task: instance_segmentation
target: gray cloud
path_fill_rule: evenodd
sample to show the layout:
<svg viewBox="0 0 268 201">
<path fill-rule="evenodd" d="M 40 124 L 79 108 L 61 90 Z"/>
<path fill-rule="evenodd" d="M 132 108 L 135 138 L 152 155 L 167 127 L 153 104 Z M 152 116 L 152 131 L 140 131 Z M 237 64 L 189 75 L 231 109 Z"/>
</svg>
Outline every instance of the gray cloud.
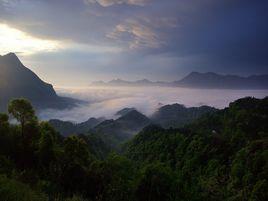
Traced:
<svg viewBox="0 0 268 201">
<path fill-rule="evenodd" d="M 51 71 L 45 71 L 45 64 L 50 60 L 49 66 L 59 70 L 67 66 L 73 66 L 73 73 L 77 68 L 82 71 L 81 77 L 86 80 L 97 75 L 101 77 L 102 72 L 105 79 L 110 76 L 129 78 L 146 77 L 153 79 L 176 79 L 193 70 L 198 71 L 214 71 L 224 73 L 236 73 L 245 75 L 255 73 L 267 73 L 268 59 L 267 51 L 268 43 L 267 13 L 268 2 L 263 0 L 258 1 L 246 0 L 206 0 L 202 1 L 192 0 L 153 0 L 149 1 L 135 0 L 37 0 L 0 0 L 0 23 L 5 23 L 38 38 L 57 40 L 67 43 L 75 44 L 73 49 L 66 49 L 52 55 L 40 55 L 27 58 L 27 65 L 38 64 L 42 70 L 37 73 L 48 73 L 47 77 L 54 77 Z M 62 60 L 57 66 L 52 64 L 55 57 Z M 94 48 L 98 47 L 98 51 L 88 51 L 85 45 Z M 121 53 L 111 50 L 108 55 L 106 49 L 121 50 Z M 70 74 L 65 76 L 73 77 L 70 69 Z"/>
<path fill-rule="evenodd" d="M 148 48 L 157 49 L 161 48 L 166 45 L 167 45 L 167 41 L 170 35 L 164 30 L 171 30 L 179 26 L 178 22 L 176 18 L 168 17 L 163 17 L 155 18 L 148 16 L 143 15 L 138 17 L 132 18 L 127 19 L 123 21 L 114 28 L 112 32 L 108 33 L 106 36 L 109 38 L 114 40 L 120 44 L 126 44 L 131 49 L 135 49 Z"/>
<path fill-rule="evenodd" d="M 115 28 L 111 33 L 107 34 L 107 37 L 113 39 L 122 43 L 127 42 L 130 49 L 143 48 L 160 48 L 163 44 L 164 46 L 164 42 L 160 37 L 153 29 L 148 26 L 142 24 L 135 20 L 127 20 L 121 24 L 118 24 Z"/>
</svg>

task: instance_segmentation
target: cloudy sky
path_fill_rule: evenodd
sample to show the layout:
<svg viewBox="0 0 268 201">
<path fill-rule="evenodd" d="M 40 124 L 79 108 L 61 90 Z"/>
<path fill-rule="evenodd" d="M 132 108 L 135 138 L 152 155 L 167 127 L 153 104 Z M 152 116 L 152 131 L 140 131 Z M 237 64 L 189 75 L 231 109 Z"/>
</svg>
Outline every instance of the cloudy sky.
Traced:
<svg viewBox="0 0 268 201">
<path fill-rule="evenodd" d="M 11 52 L 16 52 L 23 62 L 45 80 L 57 86 L 73 86 L 86 85 L 95 80 L 107 80 L 115 78 L 120 78 L 132 80 L 146 78 L 153 80 L 177 80 L 192 71 L 206 72 L 211 71 L 222 73 L 246 75 L 268 73 L 268 0 L 262 0 L 112 0 L 0 0 L 0 54 Z"/>
</svg>

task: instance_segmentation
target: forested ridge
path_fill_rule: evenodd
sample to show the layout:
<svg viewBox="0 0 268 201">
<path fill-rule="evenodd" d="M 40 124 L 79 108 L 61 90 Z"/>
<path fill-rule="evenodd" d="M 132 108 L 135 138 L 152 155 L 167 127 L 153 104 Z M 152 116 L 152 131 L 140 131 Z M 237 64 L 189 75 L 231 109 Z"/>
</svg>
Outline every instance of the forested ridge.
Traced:
<svg viewBox="0 0 268 201">
<path fill-rule="evenodd" d="M 82 135 L 65 137 L 61 136 L 48 122 L 42 122 L 38 120 L 30 103 L 24 99 L 16 99 L 10 102 L 8 108 L 8 114 L 0 114 L 0 200 L 9 201 L 43 201 L 47 200 L 64 201 L 79 201 L 83 200 L 94 201 L 208 201 L 226 200 L 231 201 L 249 200 L 254 201 L 268 200 L 268 148 L 268 118 L 268 98 L 260 99 L 247 97 L 233 102 L 228 108 L 207 114 L 192 123 L 177 129 L 165 129 L 155 125 L 149 125 L 133 138 L 123 145 L 120 151 L 115 152 L 97 135 L 86 133 Z M 14 117 L 18 123 L 12 123 Z"/>
</svg>

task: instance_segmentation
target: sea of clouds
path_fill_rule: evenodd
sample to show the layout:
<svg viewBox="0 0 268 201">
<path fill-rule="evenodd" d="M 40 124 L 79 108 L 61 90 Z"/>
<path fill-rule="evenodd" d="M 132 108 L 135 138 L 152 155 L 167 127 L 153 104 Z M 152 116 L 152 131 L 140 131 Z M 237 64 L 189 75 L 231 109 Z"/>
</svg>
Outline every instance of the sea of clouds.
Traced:
<svg viewBox="0 0 268 201">
<path fill-rule="evenodd" d="M 268 95 L 268 90 L 237 90 L 215 89 L 193 89 L 173 87 L 87 87 L 83 88 L 56 88 L 57 93 L 61 96 L 66 96 L 88 101 L 88 103 L 72 109 L 60 110 L 52 110 L 50 109 L 41 111 L 38 115 L 41 120 L 57 119 L 66 120 L 74 122 L 80 122 L 85 121 L 91 117 L 95 117 L 116 118 L 115 114 L 117 111 L 126 107 L 134 107 L 139 111 L 149 116 L 158 109 L 162 105 L 177 103 L 182 104 L 188 107 L 195 106 L 207 105 L 219 108 L 223 108 L 229 105 L 229 103 L 242 97 L 251 96 L 258 98 L 262 98 Z"/>
</svg>

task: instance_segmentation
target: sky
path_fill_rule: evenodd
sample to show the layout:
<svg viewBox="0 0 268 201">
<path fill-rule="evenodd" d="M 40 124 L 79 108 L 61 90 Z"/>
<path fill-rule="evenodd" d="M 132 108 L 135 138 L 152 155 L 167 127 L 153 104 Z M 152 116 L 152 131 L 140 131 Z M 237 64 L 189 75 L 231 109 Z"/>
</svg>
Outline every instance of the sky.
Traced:
<svg viewBox="0 0 268 201">
<path fill-rule="evenodd" d="M 113 0 L 0 0 L 0 55 L 10 52 L 15 52 L 26 66 L 30 68 L 46 81 L 56 86 L 88 86 L 92 81 L 101 80 L 107 81 L 116 78 L 132 80 L 147 78 L 153 80 L 171 81 L 180 79 L 192 71 L 205 72 L 211 71 L 224 74 L 235 74 L 246 76 L 253 74 L 268 74 L 268 0 L 262 0 Z"/>
</svg>

